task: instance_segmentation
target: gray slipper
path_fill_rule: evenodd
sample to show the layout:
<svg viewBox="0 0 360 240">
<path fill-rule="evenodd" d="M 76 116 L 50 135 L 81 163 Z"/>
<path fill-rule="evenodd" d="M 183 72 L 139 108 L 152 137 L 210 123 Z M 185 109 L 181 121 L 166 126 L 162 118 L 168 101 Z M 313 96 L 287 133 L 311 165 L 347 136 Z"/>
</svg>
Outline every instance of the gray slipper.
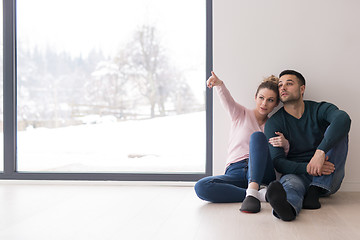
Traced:
<svg viewBox="0 0 360 240">
<path fill-rule="evenodd" d="M 246 213 L 258 213 L 260 211 L 261 207 L 260 200 L 250 195 L 244 199 L 244 200 L 241 206 L 240 211 Z"/>
</svg>

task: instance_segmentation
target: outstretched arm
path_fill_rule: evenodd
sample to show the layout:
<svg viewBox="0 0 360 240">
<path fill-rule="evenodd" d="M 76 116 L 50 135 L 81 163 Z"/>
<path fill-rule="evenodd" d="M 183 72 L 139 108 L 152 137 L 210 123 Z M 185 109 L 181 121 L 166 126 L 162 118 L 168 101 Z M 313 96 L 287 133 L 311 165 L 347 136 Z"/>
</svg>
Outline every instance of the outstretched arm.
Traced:
<svg viewBox="0 0 360 240">
<path fill-rule="evenodd" d="M 223 81 L 218 78 L 216 74 L 212 71 L 211 74 L 212 74 L 207 81 L 207 87 L 210 88 L 217 87 L 215 88 L 220 98 L 220 100 L 224 108 L 228 113 L 233 121 L 241 118 L 245 113 L 245 107 L 244 107 L 236 102 L 233 98 L 229 91 L 226 87 Z"/>
</svg>

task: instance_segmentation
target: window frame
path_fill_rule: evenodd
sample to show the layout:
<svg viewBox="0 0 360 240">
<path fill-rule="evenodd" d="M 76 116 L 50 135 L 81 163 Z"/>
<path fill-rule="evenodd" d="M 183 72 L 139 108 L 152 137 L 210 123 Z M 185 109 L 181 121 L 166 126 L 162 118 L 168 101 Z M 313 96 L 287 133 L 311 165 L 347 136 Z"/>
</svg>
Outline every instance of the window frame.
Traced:
<svg viewBox="0 0 360 240">
<path fill-rule="evenodd" d="M 17 0 L 3 0 L 3 82 L 3 98 L 4 117 L 3 121 L 4 127 L 4 171 L 0 173 L 0 179 L 29 180 L 103 180 L 126 181 L 196 181 L 203 177 L 212 175 L 213 164 L 212 163 L 212 152 L 213 134 L 212 129 L 213 124 L 212 120 L 213 106 L 212 107 L 213 98 L 212 91 L 206 89 L 206 150 L 205 173 L 190 173 L 186 174 L 178 173 L 120 173 L 74 173 L 58 172 L 54 173 L 30 172 L 21 172 L 17 171 L 17 80 L 17 59 L 16 4 Z M 206 0 L 206 77 L 205 81 L 210 75 L 212 68 L 213 57 L 212 46 L 212 0 Z"/>
</svg>

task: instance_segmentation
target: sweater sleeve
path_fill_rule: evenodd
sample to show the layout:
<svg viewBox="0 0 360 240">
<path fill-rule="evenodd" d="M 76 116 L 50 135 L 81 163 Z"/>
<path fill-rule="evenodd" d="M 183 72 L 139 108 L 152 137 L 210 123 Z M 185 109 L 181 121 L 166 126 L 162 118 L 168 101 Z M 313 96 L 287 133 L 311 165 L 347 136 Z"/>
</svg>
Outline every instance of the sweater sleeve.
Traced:
<svg viewBox="0 0 360 240">
<path fill-rule="evenodd" d="M 308 163 L 304 162 L 298 162 L 292 161 L 287 159 L 287 155 L 284 150 L 284 148 L 278 147 L 273 147 L 270 143 L 269 145 L 270 155 L 273 161 L 274 166 L 276 170 L 277 171 L 282 174 L 303 174 L 307 173 L 306 168 Z M 264 131 L 267 138 L 268 139 L 278 136 L 274 133 L 276 132 L 280 132 L 284 133 L 285 129 L 279 124 L 282 121 L 279 119 L 277 119 L 277 116 L 272 116 L 266 123 L 265 127 L 265 131 Z"/>
<path fill-rule="evenodd" d="M 224 82 L 222 85 L 218 86 L 215 87 L 220 98 L 222 105 L 226 111 L 227 111 L 230 116 L 231 120 L 234 121 L 238 119 L 243 117 L 245 114 L 245 107 L 244 107 L 236 102 L 231 95 L 228 89 L 226 87 Z"/>
<path fill-rule="evenodd" d="M 350 130 L 351 120 L 348 114 L 343 111 L 338 109 L 335 105 L 329 103 L 321 102 L 318 112 L 318 117 L 319 121 L 326 121 L 329 125 L 324 135 L 324 137 L 320 144 L 319 143 L 318 149 L 322 150 L 326 153 L 335 145 L 348 134 Z"/>
</svg>

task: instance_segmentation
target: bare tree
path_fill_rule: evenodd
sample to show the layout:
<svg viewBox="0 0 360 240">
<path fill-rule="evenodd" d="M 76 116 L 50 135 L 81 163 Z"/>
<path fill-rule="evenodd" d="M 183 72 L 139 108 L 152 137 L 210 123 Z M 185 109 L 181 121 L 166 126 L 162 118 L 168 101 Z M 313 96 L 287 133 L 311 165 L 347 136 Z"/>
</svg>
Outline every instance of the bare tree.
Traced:
<svg viewBox="0 0 360 240">
<path fill-rule="evenodd" d="M 127 45 L 127 57 L 132 77 L 136 80 L 139 92 L 147 99 L 150 105 L 150 111 L 151 117 L 155 117 L 155 108 L 157 105 L 160 115 L 165 115 L 165 102 L 171 90 L 167 88 L 173 84 L 170 83 L 176 80 L 173 78 L 169 78 L 169 65 L 168 60 L 160 43 L 155 26 L 144 25 L 135 32 L 133 41 Z"/>
<path fill-rule="evenodd" d="M 89 94 L 97 104 L 112 106 L 121 109 L 121 113 L 125 110 L 130 113 L 136 114 L 142 106 L 150 106 L 150 117 L 153 118 L 158 113 L 162 116 L 166 115 L 166 103 L 172 102 L 175 113 L 181 113 L 186 112 L 186 104 L 194 99 L 193 95 L 181 71 L 177 70 L 171 63 L 162 45 L 155 27 L 148 25 L 143 25 L 134 33 L 132 41 L 127 44 L 126 47 L 120 50 L 114 59 L 100 63 L 92 74 L 93 77 Z"/>
</svg>

